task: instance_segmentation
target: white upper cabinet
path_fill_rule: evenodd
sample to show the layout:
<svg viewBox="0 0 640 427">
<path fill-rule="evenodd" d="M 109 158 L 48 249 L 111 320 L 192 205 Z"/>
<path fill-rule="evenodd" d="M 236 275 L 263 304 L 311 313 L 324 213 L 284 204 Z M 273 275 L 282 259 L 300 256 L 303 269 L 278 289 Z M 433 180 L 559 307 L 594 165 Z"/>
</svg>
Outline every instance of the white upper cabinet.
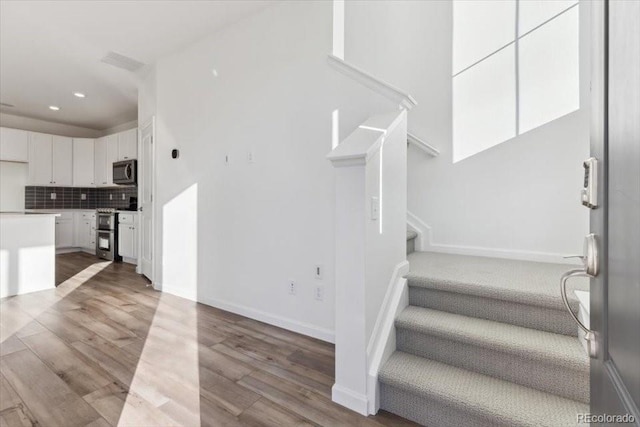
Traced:
<svg viewBox="0 0 640 427">
<path fill-rule="evenodd" d="M 106 165 L 106 145 L 107 141 L 105 137 L 95 139 L 95 164 L 95 179 L 94 181 L 97 186 L 107 186 Z"/>
<path fill-rule="evenodd" d="M 107 160 L 106 169 L 106 176 L 108 185 L 113 186 L 113 168 L 113 163 L 118 161 L 118 134 L 106 136 L 106 162 Z"/>
<path fill-rule="evenodd" d="M 95 182 L 97 186 L 114 186 L 112 172 L 113 163 L 118 161 L 118 134 L 98 138 L 95 142 Z"/>
<path fill-rule="evenodd" d="M 94 147 L 95 143 L 94 139 L 82 138 L 73 138 L 73 185 L 80 187 L 90 187 L 95 186 L 94 161 Z"/>
<path fill-rule="evenodd" d="M 52 168 L 53 164 L 52 157 L 52 135 L 37 133 L 30 133 L 28 145 L 29 149 L 29 185 L 53 185 Z"/>
<path fill-rule="evenodd" d="M 72 140 L 71 138 L 31 132 L 29 135 L 29 185 L 43 185 L 72 186 L 73 167 Z"/>
<path fill-rule="evenodd" d="M 23 130 L 2 127 L 0 130 L 0 161 L 28 162 L 28 132 Z"/>
<path fill-rule="evenodd" d="M 73 183 L 73 147 L 72 138 L 59 136 L 52 136 L 52 183 L 57 186 L 71 186 Z"/>
<path fill-rule="evenodd" d="M 118 160 L 128 160 L 137 158 L 137 127 L 120 133 L 118 135 Z"/>
</svg>

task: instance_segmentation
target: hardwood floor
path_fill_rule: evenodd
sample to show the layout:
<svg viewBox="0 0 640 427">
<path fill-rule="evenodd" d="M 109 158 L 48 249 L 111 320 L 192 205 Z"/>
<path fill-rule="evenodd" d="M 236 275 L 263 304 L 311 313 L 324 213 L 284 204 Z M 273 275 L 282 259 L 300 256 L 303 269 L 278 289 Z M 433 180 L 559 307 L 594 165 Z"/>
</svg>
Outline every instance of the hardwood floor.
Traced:
<svg viewBox="0 0 640 427">
<path fill-rule="evenodd" d="M 388 413 L 381 413 L 374 417 L 363 417 L 331 402 L 330 390 L 333 383 L 334 357 L 333 345 L 230 313 L 155 291 L 127 264 L 107 263 L 83 252 L 57 256 L 57 289 L 2 299 L 0 306 L 0 426 L 182 426 L 411 426 L 416 425 Z"/>
</svg>

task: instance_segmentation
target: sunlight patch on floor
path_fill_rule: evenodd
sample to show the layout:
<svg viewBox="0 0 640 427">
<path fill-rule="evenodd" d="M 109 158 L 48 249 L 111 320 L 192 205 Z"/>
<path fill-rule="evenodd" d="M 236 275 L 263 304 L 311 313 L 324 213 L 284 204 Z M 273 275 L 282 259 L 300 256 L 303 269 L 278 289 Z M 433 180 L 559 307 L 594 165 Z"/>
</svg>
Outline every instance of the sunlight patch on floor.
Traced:
<svg viewBox="0 0 640 427">
<path fill-rule="evenodd" d="M 183 310 L 179 324 L 174 327 L 167 325 L 166 317 L 175 316 L 176 306 L 172 304 L 174 297 L 163 294 L 160 298 L 155 314 L 142 348 L 134 376 L 131 381 L 128 394 L 118 422 L 118 426 L 158 425 L 159 420 L 147 419 L 141 420 L 140 417 L 151 413 L 139 410 L 139 396 L 161 408 L 163 413 L 169 414 L 161 425 L 200 425 L 200 395 L 198 341 L 198 323 L 195 309 Z M 157 410 L 154 415 L 159 415 Z"/>
<path fill-rule="evenodd" d="M 88 281 L 111 264 L 111 261 L 95 263 L 84 269 L 62 283 L 54 289 L 25 294 L 4 298 L 0 303 L 0 343 L 3 342 L 36 318 L 45 311 L 64 298 L 80 286 Z"/>
</svg>

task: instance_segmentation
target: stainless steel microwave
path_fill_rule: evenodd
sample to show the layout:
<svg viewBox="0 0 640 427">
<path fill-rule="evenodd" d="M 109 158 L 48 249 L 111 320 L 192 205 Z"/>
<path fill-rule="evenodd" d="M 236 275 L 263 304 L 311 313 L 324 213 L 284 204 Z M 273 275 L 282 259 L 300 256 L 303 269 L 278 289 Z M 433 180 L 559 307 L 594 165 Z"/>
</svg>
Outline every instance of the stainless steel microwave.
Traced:
<svg viewBox="0 0 640 427">
<path fill-rule="evenodd" d="M 113 163 L 113 183 L 121 185 L 135 185 L 137 181 L 137 160 L 133 159 L 134 160 L 126 160 Z"/>
</svg>

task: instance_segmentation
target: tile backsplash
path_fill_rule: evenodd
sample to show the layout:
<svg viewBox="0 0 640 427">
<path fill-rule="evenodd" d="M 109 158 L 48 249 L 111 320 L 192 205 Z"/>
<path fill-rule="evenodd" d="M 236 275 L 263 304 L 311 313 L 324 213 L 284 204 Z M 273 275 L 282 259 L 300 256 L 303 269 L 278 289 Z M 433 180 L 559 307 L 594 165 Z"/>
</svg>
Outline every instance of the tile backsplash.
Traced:
<svg viewBox="0 0 640 427">
<path fill-rule="evenodd" d="M 129 186 L 102 188 L 55 187 L 35 186 L 25 186 L 25 209 L 81 209 L 112 208 L 121 209 L 129 207 L 129 197 L 137 197 L 137 187 L 133 186 Z"/>
</svg>

